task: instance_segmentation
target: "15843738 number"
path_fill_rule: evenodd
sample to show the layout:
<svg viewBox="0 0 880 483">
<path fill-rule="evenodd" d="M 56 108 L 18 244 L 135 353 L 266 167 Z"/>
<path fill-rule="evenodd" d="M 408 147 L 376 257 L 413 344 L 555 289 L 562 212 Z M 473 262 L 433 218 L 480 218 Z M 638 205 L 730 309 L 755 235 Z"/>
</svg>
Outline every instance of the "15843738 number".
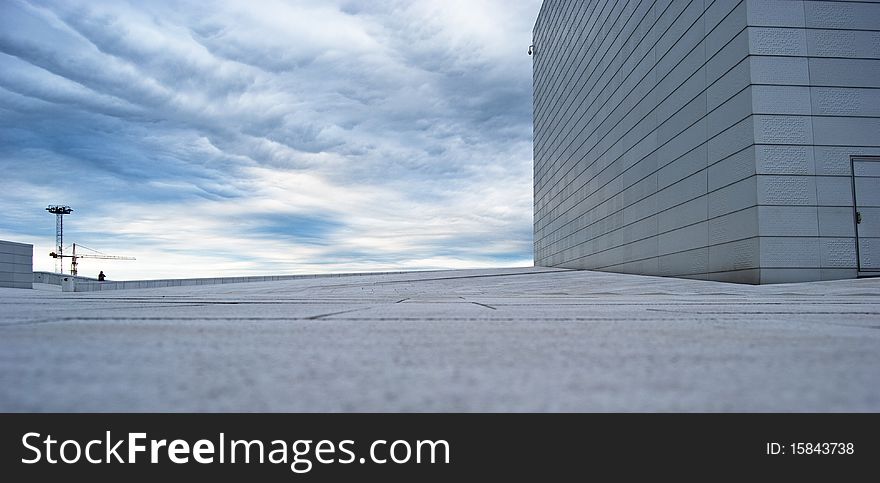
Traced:
<svg viewBox="0 0 880 483">
<path fill-rule="evenodd" d="M 797 443 L 789 443 L 789 447 L 791 454 L 802 455 L 810 455 L 814 454 L 821 455 L 849 455 L 854 454 L 854 443 L 824 442 L 817 442 L 813 443 L 807 442 L 799 442 Z"/>
</svg>

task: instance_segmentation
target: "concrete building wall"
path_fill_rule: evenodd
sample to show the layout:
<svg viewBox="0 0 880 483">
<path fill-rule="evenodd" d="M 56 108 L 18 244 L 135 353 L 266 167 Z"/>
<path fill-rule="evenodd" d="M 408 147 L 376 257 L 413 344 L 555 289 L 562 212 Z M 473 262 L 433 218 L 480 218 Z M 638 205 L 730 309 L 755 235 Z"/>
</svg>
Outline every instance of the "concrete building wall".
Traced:
<svg viewBox="0 0 880 483">
<path fill-rule="evenodd" d="M 97 278 L 78 276 L 74 276 L 66 274 L 51 272 L 34 271 L 33 274 L 33 282 L 37 283 L 53 285 L 62 285 L 63 278 L 72 279 L 77 282 L 97 282 Z"/>
<path fill-rule="evenodd" d="M 751 71 L 751 91 L 754 119 L 760 234 L 761 282 L 769 282 L 848 278 L 856 277 L 860 266 L 856 232 L 862 248 L 862 271 L 880 270 L 864 259 L 875 253 L 880 217 L 876 211 L 880 162 L 870 158 L 880 155 L 880 2 L 781 1 L 749 0 L 747 6 Z M 863 224 L 854 222 L 854 195 L 862 206 Z"/>
<path fill-rule="evenodd" d="M 846 167 L 850 154 L 878 154 L 880 105 L 872 89 L 880 80 L 877 33 L 876 3 L 775 1 L 761 0 L 635 1 L 631 2 L 546 0 L 534 28 L 535 265 L 756 283 L 856 276 L 853 234 L 827 229 L 820 235 L 820 211 L 837 221 L 847 207 L 853 220 L 852 197 L 846 198 L 845 181 L 854 181 Z M 836 102 L 827 96 L 858 96 L 866 102 L 848 102 L 865 118 L 829 111 Z M 834 58 L 833 38 L 856 35 L 853 58 Z M 854 7 L 851 24 L 827 12 L 843 11 Z M 832 88 L 820 105 L 814 90 Z"/>
<path fill-rule="evenodd" d="M 28 244 L 18 243 L 0 240 L 0 287 L 13 288 L 32 288 L 33 276 L 33 246 Z"/>
</svg>

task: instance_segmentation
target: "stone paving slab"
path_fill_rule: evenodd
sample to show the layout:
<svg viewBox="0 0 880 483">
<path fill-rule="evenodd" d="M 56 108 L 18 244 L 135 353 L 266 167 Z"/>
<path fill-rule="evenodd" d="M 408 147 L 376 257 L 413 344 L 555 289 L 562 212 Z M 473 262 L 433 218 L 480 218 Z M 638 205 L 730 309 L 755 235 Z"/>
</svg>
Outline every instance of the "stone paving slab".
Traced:
<svg viewBox="0 0 880 483">
<path fill-rule="evenodd" d="M 582 271 L 528 268 L 433 272 L 80 293 L 0 289 L 0 411 L 871 411 L 880 411 L 880 279 L 755 286 Z"/>
</svg>

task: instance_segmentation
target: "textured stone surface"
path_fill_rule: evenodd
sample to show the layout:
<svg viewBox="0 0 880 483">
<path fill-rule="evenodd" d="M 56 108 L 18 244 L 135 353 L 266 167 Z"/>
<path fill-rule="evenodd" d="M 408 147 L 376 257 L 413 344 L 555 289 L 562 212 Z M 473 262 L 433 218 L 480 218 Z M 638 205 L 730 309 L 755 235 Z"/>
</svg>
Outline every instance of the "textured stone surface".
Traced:
<svg viewBox="0 0 880 483">
<path fill-rule="evenodd" d="M 33 277 L 33 267 L 32 263 L 33 255 L 33 245 L 0 240 L 0 287 L 10 288 L 29 289 L 32 287 Z"/>
<path fill-rule="evenodd" d="M 880 258 L 874 234 L 880 225 L 872 210 L 877 204 L 870 174 L 852 174 L 853 158 L 880 155 L 880 2 L 772 0 L 748 0 L 733 2 L 634 2 L 545 0 L 534 30 L 535 212 L 534 240 L 536 265 L 767 283 L 851 277 Z M 855 209 L 864 210 L 864 224 L 855 230 Z M 751 237 L 768 238 L 769 247 L 744 240 Z M 707 209 L 697 214 L 699 200 L 705 200 Z M 855 208 L 853 196 L 866 201 Z M 700 262 L 693 262 L 687 254 L 697 254 Z"/>
<path fill-rule="evenodd" d="M 400 274 L 85 293 L 65 293 L 0 289 L 0 411 L 880 411 L 880 279 L 757 286 L 580 271 L 529 268 Z"/>
</svg>

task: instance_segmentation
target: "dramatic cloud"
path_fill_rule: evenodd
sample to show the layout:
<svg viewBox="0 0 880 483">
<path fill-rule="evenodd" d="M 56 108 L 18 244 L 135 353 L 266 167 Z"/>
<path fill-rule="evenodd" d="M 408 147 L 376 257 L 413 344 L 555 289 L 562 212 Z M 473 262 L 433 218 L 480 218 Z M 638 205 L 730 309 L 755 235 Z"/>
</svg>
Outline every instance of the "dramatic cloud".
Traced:
<svg viewBox="0 0 880 483">
<path fill-rule="evenodd" d="M 245 1 L 209 2 L 29 1 L 5 0 L 0 3 L 0 167 L 4 174 L 0 238 L 35 244 L 35 270 L 51 270 L 55 263 L 45 254 L 53 248 L 54 219 L 42 209 L 49 204 L 70 204 L 76 212 L 65 220 L 65 240 L 111 253 L 139 257 L 137 262 L 84 261 L 80 267 L 88 275 L 102 267 L 114 278 L 126 278 L 531 265 L 531 62 L 525 52 L 541 0 L 503 1 Z"/>
</svg>

